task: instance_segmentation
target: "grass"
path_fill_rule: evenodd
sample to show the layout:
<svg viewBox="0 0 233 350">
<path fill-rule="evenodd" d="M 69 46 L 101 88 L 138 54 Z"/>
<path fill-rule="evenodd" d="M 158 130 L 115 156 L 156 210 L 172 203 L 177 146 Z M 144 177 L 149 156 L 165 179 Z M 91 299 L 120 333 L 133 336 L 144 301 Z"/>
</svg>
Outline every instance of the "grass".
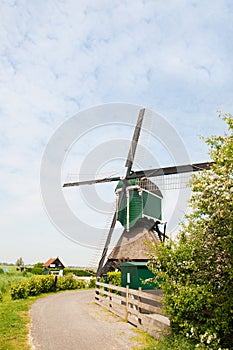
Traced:
<svg viewBox="0 0 233 350">
<path fill-rule="evenodd" d="M 131 349 L 134 350 L 149 350 L 156 349 L 157 343 L 158 345 L 158 340 L 157 340 L 151 336 L 147 333 L 143 331 L 139 330 L 134 330 L 134 331 L 137 335 L 131 339 L 134 340 L 139 344 L 141 345 L 137 346 L 135 346 Z"/>
<path fill-rule="evenodd" d="M 9 295 L 8 299 L 6 296 L 4 302 L 0 303 L 0 312 L 1 316 L 0 321 L 0 350 L 14 350 L 18 349 L 25 350 L 29 350 L 30 348 L 28 341 L 28 325 L 30 321 L 29 312 L 32 303 L 38 298 L 32 297 L 28 299 L 14 300 L 16 301 L 11 300 Z"/>
<path fill-rule="evenodd" d="M 149 335 L 148 333 L 141 331 L 136 330 L 137 336 L 133 339 L 138 340 L 136 341 L 142 345 L 134 347 L 133 346 L 132 350 L 182 350 L 191 350 L 195 349 L 195 344 L 191 341 L 185 338 L 184 336 L 172 333 L 172 334 L 165 335 L 164 337 L 159 340 L 157 340 Z"/>
<path fill-rule="evenodd" d="M 16 271 L 16 268 L 12 266 L 11 265 L 8 273 L 1 273 L 0 276 L 0 294 L 4 294 L 9 292 L 12 284 L 20 282 L 21 280 L 27 278 L 31 276 L 32 275 L 24 272 Z"/>
<path fill-rule="evenodd" d="M 30 348 L 28 341 L 28 325 L 30 321 L 29 312 L 31 305 L 37 298 L 35 297 L 12 301 L 10 295 L 10 289 L 12 283 L 18 283 L 19 281 L 28 277 L 27 274 L 16 271 L 16 266 L 6 266 L 9 272 L 0 274 L 0 293 L 2 296 L 2 302 L 0 302 L 0 350 L 14 350 L 18 349 L 25 350 L 29 350 Z M 4 266 L 0 266 L 2 268 L 6 267 Z"/>
<path fill-rule="evenodd" d="M 5 265 L 0 265 L 0 268 L 5 269 L 6 269 L 10 272 L 8 273 L 12 273 L 17 272 L 16 268 L 18 268 L 14 265 L 9 265 L 11 266 Z"/>
</svg>

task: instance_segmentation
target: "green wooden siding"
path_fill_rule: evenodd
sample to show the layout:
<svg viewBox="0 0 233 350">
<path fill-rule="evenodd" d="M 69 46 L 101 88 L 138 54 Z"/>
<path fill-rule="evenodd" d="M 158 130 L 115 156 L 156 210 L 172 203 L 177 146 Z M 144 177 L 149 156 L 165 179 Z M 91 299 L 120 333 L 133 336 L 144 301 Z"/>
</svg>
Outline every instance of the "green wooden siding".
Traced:
<svg viewBox="0 0 233 350">
<path fill-rule="evenodd" d="M 130 228 L 134 226 L 137 220 L 142 217 L 142 200 L 140 196 L 139 195 L 137 190 L 132 190 L 130 191 L 129 192 L 130 199 L 129 210 L 129 214 Z M 126 195 L 124 195 L 124 196 L 121 203 L 118 214 L 118 219 L 125 228 L 127 225 L 127 202 Z"/>
<path fill-rule="evenodd" d="M 159 219 L 160 220 L 162 219 L 162 215 L 161 200 L 160 198 L 148 192 L 144 191 L 142 192 L 143 208 L 143 213 L 144 215 Z"/>
<path fill-rule="evenodd" d="M 130 198 L 129 203 L 129 221 L 130 223 L 129 228 L 132 228 L 134 226 L 138 219 L 147 216 L 157 219 L 162 219 L 161 199 L 153 194 L 147 191 L 141 190 L 141 196 L 136 188 L 135 190 L 129 190 L 129 194 Z M 127 228 L 127 199 L 126 194 L 124 194 L 121 203 L 120 207 L 118 209 L 118 221 L 120 221 L 123 227 Z M 130 180 L 129 183 L 130 186 L 138 184 L 137 180 Z M 123 182 L 121 181 L 117 184 L 116 190 L 122 188 Z"/>
<path fill-rule="evenodd" d="M 152 282 L 149 282 L 145 283 L 145 280 L 149 279 L 153 279 L 155 276 L 148 268 L 146 262 L 125 262 L 127 263 L 123 263 L 120 265 L 121 273 L 121 286 L 125 288 L 128 284 L 131 289 L 137 289 L 140 287 L 144 290 L 150 289 L 154 289 L 158 287 L 156 283 Z"/>
</svg>

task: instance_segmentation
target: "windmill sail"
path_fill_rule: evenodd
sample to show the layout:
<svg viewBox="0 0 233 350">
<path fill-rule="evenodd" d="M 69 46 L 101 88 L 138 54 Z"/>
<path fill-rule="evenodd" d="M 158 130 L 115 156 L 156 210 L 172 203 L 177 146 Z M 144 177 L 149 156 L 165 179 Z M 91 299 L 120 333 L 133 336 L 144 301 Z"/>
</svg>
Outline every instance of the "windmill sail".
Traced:
<svg viewBox="0 0 233 350">
<path fill-rule="evenodd" d="M 147 259 L 144 254 L 145 250 L 144 242 L 146 238 L 157 243 L 160 240 L 164 240 L 166 236 L 166 223 L 163 223 L 164 227 L 163 233 L 158 227 L 161 223 L 162 216 L 161 203 L 163 197 L 160 190 L 165 181 L 158 181 L 159 187 L 147 178 L 155 178 L 160 179 L 176 177 L 178 179 L 183 174 L 189 174 L 196 171 L 209 170 L 213 163 L 208 162 L 182 165 L 151 169 L 134 171 L 132 170 L 145 112 L 144 108 L 139 111 L 138 118 L 131 141 L 130 147 L 125 165 L 127 169 L 124 177 L 114 176 L 116 177 L 106 177 L 81 181 L 74 181 L 64 183 L 63 187 L 73 187 L 77 186 L 98 184 L 117 181 L 116 193 L 118 196 L 118 202 L 117 207 L 114 213 L 97 271 L 97 277 L 119 265 L 119 262 L 127 260 Z M 117 220 L 120 221 L 125 229 L 116 246 L 109 256 L 106 265 L 105 262 L 110 244 Z"/>
<path fill-rule="evenodd" d="M 126 177 L 131 173 L 131 171 L 135 155 L 138 142 L 142 125 L 143 120 L 145 112 L 145 109 L 141 109 L 139 113 L 138 119 L 134 132 L 127 158 L 126 165 L 127 168 Z M 116 222 L 118 218 L 118 210 L 116 210 L 113 219 L 106 242 L 99 265 L 97 271 L 97 276 L 101 275 L 102 274 L 102 270 L 107 253 L 113 232 Z M 122 182 L 121 192 L 119 195 L 118 204 L 118 208 L 116 209 L 121 208 L 121 207 L 124 202 L 126 190 L 128 186 L 128 181 L 126 180 Z M 126 220 L 129 221 L 129 215 Z"/>
<path fill-rule="evenodd" d="M 131 172 L 132 167 L 136 151 L 141 130 L 143 120 L 145 112 L 145 108 L 140 110 L 136 126 L 134 132 L 127 158 L 126 162 L 125 167 L 127 167 L 127 171 L 126 176 L 128 176 Z"/>
</svg>

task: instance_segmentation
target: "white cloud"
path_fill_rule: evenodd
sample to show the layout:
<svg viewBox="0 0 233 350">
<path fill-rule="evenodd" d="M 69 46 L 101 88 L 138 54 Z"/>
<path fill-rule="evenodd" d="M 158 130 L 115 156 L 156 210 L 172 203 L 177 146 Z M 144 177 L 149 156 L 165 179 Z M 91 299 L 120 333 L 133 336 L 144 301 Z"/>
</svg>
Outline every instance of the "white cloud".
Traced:
<svg viewBox="0 0 233 350">
<path fill-rule="evenodd" d="M 41 210 L 39 186 L 39 172 L 42 155 L 48 141 L 57 127 L 68 118 L 82 109 L 97 104 L 115 101 L 128 102 L 147 106 L 165 115 L 168 121 L 177 129 L 184 139 L 193 161 L 204 160 L 208 152 L 196 135 L 217 133 L 223 131 L 223 124 L 215 118 L 216 110 L 220 109 L 229 113 L 232 109 L 233 66 L 230 59 L 233 50 L 232 43 L 232 4 L 227 1 L 212 1 L 210 6 L 209 1 L 141 1 L 98 1 L 14 1 L 1 1 L 0 10 L 0 156 L 1 205 L 4 215 L 4 228 L 12 238 L 24 231 L 20 225 L 12 226 L 12 216 L 15 222 L 27 222 L 27 211 L 35 222 L 41 222 L 43 215 Z M 83 250 L 81 261 L 87 261 Z M 49 230 L 49 224 L 42 227 Z M 73 254 L 74 264 L 76 258 Z"/>
</svg>

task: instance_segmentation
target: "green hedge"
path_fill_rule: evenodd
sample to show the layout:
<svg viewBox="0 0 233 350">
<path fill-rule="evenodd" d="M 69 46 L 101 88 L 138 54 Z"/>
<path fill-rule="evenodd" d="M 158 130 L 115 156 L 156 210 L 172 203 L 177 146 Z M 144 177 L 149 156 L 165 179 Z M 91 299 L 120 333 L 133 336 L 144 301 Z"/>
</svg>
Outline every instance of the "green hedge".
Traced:
<svg viewBox="0 0 233 350">
<path fill-rule="evenodd" d="M 62 290 L 68 290 L 85 288 L 85 282 L 76 279 L 72 274 L 69 274 L 65 276 L 44 275 L 46 276 L 32 276 L 32 277 L 22 281 L 20 283 L 12 285 L 11 290 L 11 296 L 13 300 L 18 299 L 23 299 L 29 296 L 33 296 L 38 295 L 42 293 L 47 293 Z"/>
<path fill-rule="evenodd" d="M 65 268 L 63 271 L 63 275 L 66 275 L 72 273 L 76 276 L 81 277 L 87 277 L 92 276 L 94 275 L 94 271 L 93 273 L 87 270 L 78 269 L 72 268 Z M 39 266 L 37 267 L 28 267 L 27 266 L 26 271 L 31 273 L 34 274 L 39 275 L 43 275 L 44 271 L 43 267 L 39 267 Z M 53 271 L 59 271 L 59 269 L 53 269 Z"/>
<path fill-rule="evenodd" d="M 69 275 L 62 276 L 57 279 L 57 290 L 68 290 L 77 289 L 81 289 L 86 287 L 85 281 L 81 280 L 77 280 L 72 274 L 67 274 Z"/>
<path fill-rule="evenodd" d="M 27 272 L 37 275 L 42 275 L 44 270 L 43 268 L 36 268 L 32 267 L 34 268 L 26 268 L 26 272 Z"/>
<path fill-rule="evenodd" d="M 66 268 L 63 270 L 63 274 L 66 275 L 70 273 L 72 273 L 76 276 L 81 277 L 88 277 L 93 275 L 90 271 L 78 269 L 70 268 Z"/>
</svg>

